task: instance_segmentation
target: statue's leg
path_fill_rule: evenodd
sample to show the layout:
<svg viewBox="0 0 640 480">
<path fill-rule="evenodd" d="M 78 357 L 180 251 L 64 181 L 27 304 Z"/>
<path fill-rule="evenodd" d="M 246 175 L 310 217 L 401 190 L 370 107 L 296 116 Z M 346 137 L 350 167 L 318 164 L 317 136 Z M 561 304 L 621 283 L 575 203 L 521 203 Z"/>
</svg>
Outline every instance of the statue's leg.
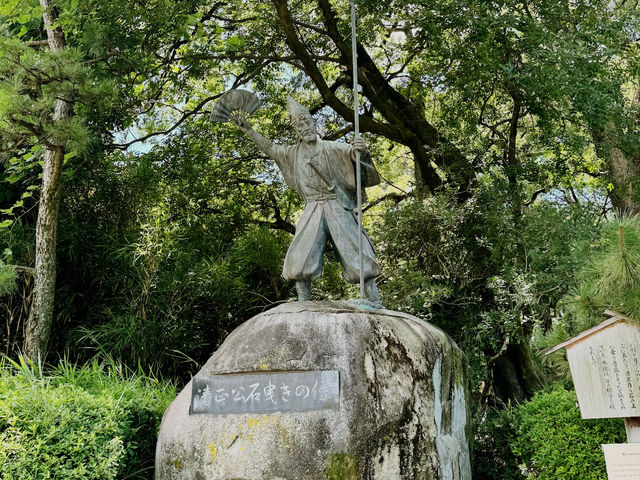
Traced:
<svg viewBox="0 0 640 480">
<path fill-rule="evenodd" d="M 283 276 L 288 279 L 296 281 L 296 288 L 299 301 L 305 301 L 310 299 L 311 281 L 320 276 L 323 266 L 323 254 L 327 239 L 327 228 L 322 213 L 322 207 L 314 203 L 306 208 L 296 228 L 296 233 L 287 253 L 283 267 Z"/>
<path fill-rule="evenodd" d="M 311 280 L 297 280 L 296 283 L 296 288 L 298 297 L 298 301 L 306 301 L 310 300 Z"/>
<path fill-rule="evenodd" d="M 372 303 L 377 306 L 382 307 L 380 295 L 374 278 L 369 278 L 371 279 L 366 280 L 364 285 L 365 293 L 371 302 Z"/>
<path fill-rule="evenodd" d="M 335 202 L 326 218 L 330 236 L 343 269 L 343 274 L 346 280 L 352 283 L 359 283 L 360 275 L 360 256 L 358 247 L 359 241 L 359 231 L 357 221 L 352 212 L 345 210 L 339 203 Z M 379 301 L 379 296 L 374 280 L 380 273 L 380 268 L 372 245 L 367 235 L 363 235 L 363 276 L 365 280 L 365 291 L 370 292 L 369 297 L 372 301 Z"/>
</svg>

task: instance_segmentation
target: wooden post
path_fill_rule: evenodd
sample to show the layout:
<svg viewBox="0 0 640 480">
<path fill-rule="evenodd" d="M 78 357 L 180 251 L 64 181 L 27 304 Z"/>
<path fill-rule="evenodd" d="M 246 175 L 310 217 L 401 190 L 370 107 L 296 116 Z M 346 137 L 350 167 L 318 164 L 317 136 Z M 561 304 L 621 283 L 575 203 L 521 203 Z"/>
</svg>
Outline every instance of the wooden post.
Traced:
<svg viewBox="0 0 640 480">
<path fill-rule="evenodd" d="M 629 417 L 624 419 L 625 423 L 626 432 L 627 438 L 627 443 L 640 443 L 640 417 Z"/>
</svg>

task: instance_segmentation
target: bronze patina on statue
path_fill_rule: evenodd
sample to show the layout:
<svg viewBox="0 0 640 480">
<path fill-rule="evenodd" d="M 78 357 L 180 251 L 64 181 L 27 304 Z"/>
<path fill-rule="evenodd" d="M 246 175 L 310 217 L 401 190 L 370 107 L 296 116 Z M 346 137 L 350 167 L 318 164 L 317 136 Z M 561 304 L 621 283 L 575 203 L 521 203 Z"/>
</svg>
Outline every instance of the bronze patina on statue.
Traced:
<svg viewBox="0 0 640 480">
<path fill-rule="evenodd" d="M 363 240 L 358 239 L 361 234 L 356 215 L 358 182 L 363 190 L 380 182 L 379 176 L 371 160 L 364 140 L 357 135 L 352 144 L 321 139 L 317 133 L 316 122 L 308 110 L 292 98 L 288 96 L 287 105 L 291 122 L 298 140 L 295 145 L 284 146 L 275 144 L 253 129 L 241 111 L 232 113 L 227 117 L 266 154 L 276 162 L 281 171 L 288 186 L 302 195 L 305 202 L 304 211 L 296 227 L 296 233 L 286 256 L 283 269 L 283 277 L 295 281 L 299 300 L 309 300 L 311 284 L 322 272 L 324 251 L 329 240 L 333 243 L 346 280 L 352 283 L 358 283 L 362 274 L 364 281 L 364 292 L 373 306 L 381 307 L 380 298 L 375 281 L 380 272 L 373 247 L 367 235 L 362 231 Z M 360 153 L 360 183 L 356 176 L 356 154 Z"/>
</svg>

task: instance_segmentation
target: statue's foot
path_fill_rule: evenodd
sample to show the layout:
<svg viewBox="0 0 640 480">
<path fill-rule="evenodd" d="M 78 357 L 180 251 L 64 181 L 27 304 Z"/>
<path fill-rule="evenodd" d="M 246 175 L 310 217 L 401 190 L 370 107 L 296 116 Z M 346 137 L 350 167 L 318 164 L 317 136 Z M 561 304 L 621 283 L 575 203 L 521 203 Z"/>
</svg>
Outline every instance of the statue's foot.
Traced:
<svg viewBox="0 0 640 480">
<path fill-rule="evenodd" d="M 384 308 L 383 304 L 382 304 L 381 300 L 375 301 L 369 300 L 369 304 L 374 308 L 372 309 L 377 309 L 379 310 Z"/>
<path fill-rule="evenodd" d="M 296 281 L 296 288 L 298 297 L 298 301 L 306 301 L 310 300 L 311 281 Z"/>
</svg>

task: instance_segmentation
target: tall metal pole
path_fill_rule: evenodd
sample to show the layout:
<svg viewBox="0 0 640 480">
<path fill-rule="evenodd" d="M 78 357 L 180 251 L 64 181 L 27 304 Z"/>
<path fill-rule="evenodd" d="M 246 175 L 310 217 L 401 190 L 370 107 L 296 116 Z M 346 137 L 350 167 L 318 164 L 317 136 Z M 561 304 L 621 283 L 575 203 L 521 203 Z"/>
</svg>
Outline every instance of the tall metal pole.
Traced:
<svg viewBox="0 0 640 480">
<path fill-rule="evenodd" d="M 360 161 L 360 152 L 356 149 L 356 171 L 357 205 L 359 241 L 358 240 L 359 250 L 360 295 L 361 300 L 365 298 L 364 285 L 364 271 L 363 248 L 362 206 L 361 164 Z M 354 126 L 355 138 L 359 138 L 359 107 L 358 86 L 357 53 L 356 30 L 356 12 L 354 0 L 350 0 L 351 8 L 351 23 L 353 82 L 354 112 Z"/>
</svg>

